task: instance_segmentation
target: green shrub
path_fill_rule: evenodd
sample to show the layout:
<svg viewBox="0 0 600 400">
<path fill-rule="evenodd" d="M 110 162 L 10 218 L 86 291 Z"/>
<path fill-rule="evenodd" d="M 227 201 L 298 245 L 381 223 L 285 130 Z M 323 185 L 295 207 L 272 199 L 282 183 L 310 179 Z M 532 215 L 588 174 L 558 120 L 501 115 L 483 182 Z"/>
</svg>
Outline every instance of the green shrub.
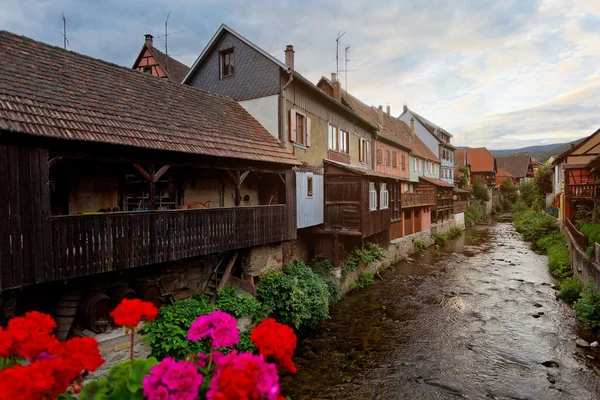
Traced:
<svg viewBox="0 0 600 400">
<path fill-rule="evenodd" d="M 529 210 L 523 212 L 515 213 L 513 216 L 515 223 L 516 230 L 522 234 L 524 240 L 531 242 L 536 242 L 543 237 L 548 235 L 558 230 L 555 219 L 543 212 Z"/>
<path fill-rule="evenodd" d="M 462 229 L 458 227 L 455 227 L 449 230 L 448 235 L 449 239 L 454 239 L 461 236 L 462 234 Z"/>
<path fill-rule="evenodd" d="M 583 284 L 578 280 L 574 278 L 568 278 L 561 282 L 559 294 L 560 298 L 566 301 L 573 301 L 577 300 L 580 296 L 580 294 L 583 289 Z"/>
<path fill-rule="evenodd" d="M 437 246 L 442 246 L 448 239 L 448 235 L 444 233 L 440 233 L 436 234 L 434 241 Z"/>
<path fill-rule="evenodd" d="M 550 272 L 555 278 L 563 279 L 573 275 L 570 267 L 570 254 L 568 249 L 563 243 L 558 245 L 554 245 L 548 248 L 547 251 L 549 261 L 548 266 Z"/>
<path fill-rule="evenodd" d="M 252 295 L 246 294 L 239 296 L 237 293 L 237 289 L 233 286 L 228 286 L 218 291 L 217 296 L 217 300 L 215 304 L 215 308 L 221 310 L 230 314 L 237 318 L 244 316 L 252 316 L 254 320 L 260 321 L 268 315 L 268 310 L 254 297 Z"/>
<path fill-rule="evenodd" d="M 577 314 L 578 318 L 583 322 L 585 327 L 592 329 L 592 331 L 596 332 L 600 331 L 600 293 L 592 282 L 590 282 L 581 293 L 580 298 L 574 303 L 573 308 Z"/>
<path fill-rule="evenodd" d="M 387 253 L 382 247 L 375 243 L 368 243 L 361 248 L 357 248 L 352 251 L 348 256 L 345 261 L 344 266 L 344 270 L 348 272 L 355 271 L 358 266 L 358 264 L 362 262 L 365 265 L 375 261 L 383 260 L 387 257 Z"/>
<path fill-rule="evenodd" d="M 538 194 L 535 183 L 532 179 L 528 181 L 521 181 L 519 188 L 519 200 L 521 200 L 526 204 L 526 208 L 530 208 L 536 204 L 537 200 Z"/>
<path fill-rule="evenodd" d="M 143 380 L 145 376 L 149 374 L 151 368 L 158 364 L 157 358 L 151 358 L 140 360 L 126 361 L 113 366 L 106 377 L 102 377 L 96 380 L 92 380 L 84 387 L 80 397 L 82 399 L 107 399 L 111 400 L 130 399 L 143 399 Z"/>
<path fill-rule="evenodd" d="M 419 252 L 425 250 L 426 246 L 426 242 L 424 240 L 420 239 L 416 239 L 415 241 L 413 237 L 413 243 L 416 251 Z"/>
<path fill-rule="evenodd" d="M 581 231 L 586 237 L 588 242 L 588 246 L 586 249 L 586 254 L 588 258 L 593 260 L 595 257 L 595 243 L 600 243 L 600 224 L 583 224 L 581 227 Z"/>
<path fill-rule="evenodd" d="M 538 247 L 547 251 L 547 249 L 556 245 L 560 245 L 565 246 L 566 242 L 564 235 L 559 231 L 555 231 L 539 239 L 536 243 Z"/>
<path fill-rule="evenodd" d="M 520 198 L 512 205 L 512 212 L 516 214 L 517 213 L 523 212 L 527 210 L 529 208 L 525 202 Z"/>
<path fill-rule="evenodd" d="M 319 255 L 311 260 L 308 265 L 311 269 L 323 282 L 327 286 L 329 297 L 329 305 L 337 302 L 343 298 L 343 293 L 337 278 L 331 273 L 334 266 L 332 261 L 323 255 Z"/>
<path fill-rule="evenodd" d="M 465 223 L 467 226 L 471 226 L 477 222 L 486 218 L 487 218 L 487 212 L 485 204 L 475 204 L 477 205 L 472 205 L 468 207 L 465 215 Z"/>
<path fill-rule="evenodd" d="M 356 288 L 361 289 L 365 287 L 374 282 L 374 275 L 371 273 L 361 273 L 358 278 L 356 284 Z"/>
<path fill-rule="evenodd" d="M 257 289 L 259 297 L 270 312 L 279 322 L 287 324 L 298 330 L 313 329 L 318 323 L 328 318 L 329 295 L 328 288 L 318 276 L 307 266 L 301 261 L 292 261 L 281 272 L 271 271 L 262 277 Z"/>
</svg>

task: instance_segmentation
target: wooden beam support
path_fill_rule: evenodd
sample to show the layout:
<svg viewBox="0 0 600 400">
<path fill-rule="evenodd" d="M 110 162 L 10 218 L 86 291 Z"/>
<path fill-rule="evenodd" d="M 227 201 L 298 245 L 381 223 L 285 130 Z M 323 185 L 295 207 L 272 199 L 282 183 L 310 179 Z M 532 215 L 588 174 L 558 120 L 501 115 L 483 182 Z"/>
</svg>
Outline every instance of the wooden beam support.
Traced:
<svg viewBox="0 0 600 400">
<path fill-rule="evenodd" d="M 217 288 L 217 290 L 220 290 L 224 288 L 229 280 L 230 277 L 232 272 L 233 267 L 238 256 L 238 252 L 236 252 L 232 257 L 229 262 L 224 272 L 222 279 Z"/>
<path fill-rule="evenodd" d="M 153 182 L 157 182 L 168 170 L 170 167 L 170 165 L 165 165 L 157 171 L 154 175 L 153 178 Z"/>
<path fill-rule="evenodd" d="M 286 184 L 285 175 L 286 174 L 280 173 L 278 174 L 281 180 L 284 185 Z"/>
<path fill-rule="evenodd" d="M 239 170 L 232 171 L 228 169 L 227 172 L 230 177 L 232 180 L 235 186 L 235 191 L 234 204 L 236 207 L 240 206 L 241 202 L 241 184 L 242 178 Z M 245 171 L 246 175 L 250 171 Z"/>
<path fill-rule="evenodd" d="M 52 168 L 53 166 L 61 160 L 64 158 L 61 156 L 56 156 L 58 157 L 54 157 L 48 161 L 48 168 Z"/>
<path fill-rule="evenodd" d="M 248 175 L 250 171 L 246 170 L 248 171 L 244 171 L 240 176 L 240 181 L 239 183 L 240 185 L 243 184 L 244 181 Z"/>
<path fill-rule="evenodd" d="M 153 181 L 152 180 L 152 176 L 139 164 L 134 164 L 135 169 L 141 174 L 143 178 L 149 182 Z"/>
</svg>

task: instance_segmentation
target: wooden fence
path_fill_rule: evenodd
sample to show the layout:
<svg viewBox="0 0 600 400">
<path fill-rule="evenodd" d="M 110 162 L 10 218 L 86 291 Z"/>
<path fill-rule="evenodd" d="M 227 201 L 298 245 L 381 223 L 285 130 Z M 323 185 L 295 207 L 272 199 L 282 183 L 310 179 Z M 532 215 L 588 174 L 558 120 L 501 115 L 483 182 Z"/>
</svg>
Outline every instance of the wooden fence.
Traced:
<svg viewBox="0 0 600 400">
<path fill-rule="evenodd" d="M 401 207 L 404 208 L 419 206 L 432 205 L 432 206 L 436 204 L 436 200 L 435 193 L 401 193 Z"/>
<path fill-rule="evenodd" d="M 573 223 L 572 223 L 570 219 L 566 219 L 566 226 L 569 231 L 574 239 L 576 244 L 585 252 L 585 251 L 587 247 L 587 239 L 584 234 L 577 230 Z"/>
<path fill-rule="evenodd" d="M 453 210 L 454 214 L 462 213 L 467 211 L 468 205 L 468 201 L 466 200 L 461 200 L 457 201 L 454 201 L 454 208 Z"/>
<path fill-rule="evenodd" d="M 594 184 L 566 184 L 565 187 L 565 196 L 569 199 L 600 199 L 600 185 Z"/>
<path fill-rule="evenodd" d="M 64 279 L 176 260 L 208 254 L 293 239 L 296 235 L 286 218 L 286 205 L 163 211 L 131 212 L 87 215 L 56 216 L 51 218 L 52 232 L 53 262 L 56 279 Z"/>
</svg>

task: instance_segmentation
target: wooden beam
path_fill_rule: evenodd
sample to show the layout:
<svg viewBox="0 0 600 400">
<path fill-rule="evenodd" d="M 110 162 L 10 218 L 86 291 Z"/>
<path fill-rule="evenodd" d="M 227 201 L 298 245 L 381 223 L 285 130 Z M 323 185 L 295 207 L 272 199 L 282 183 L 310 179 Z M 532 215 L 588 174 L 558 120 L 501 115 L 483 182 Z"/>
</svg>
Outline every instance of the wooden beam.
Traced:
<svg viewBox="0 0 600 400">
<path fill-rule="evenodd" d="M 226 170 L 229 176 L 233 182 L 233 183 L 237 185 L 238 183 L 238 179 L 239 171 L 237 171 L 238 173 L 238 175 L 234 174 L 231 169 L 228 169 Z"/>
<path fill-rule="evenodd" d="M 285 179 L 284 174 L 280 173 L 278 174 L 280 178 L 284 185 L 286 184 L 286 183 Z"/>
<path fill-rule="evenodd" d="M 153 177 L 153 182 L 157 182 L 167 171 L 170 167 L 170 165 L 165 165 L 156 172 Z"/>
<path fill-rule="evenodd" d="M 134 164 L 135 169 L 141 174 L 144 179 L 150 182 L 152 181 L 152 176 L 139 164 Z"/>
<path fill-rule="evenodd" d="M 246 170 L 248 171 L 245 171 L 241 174 L 239 179 L 240 179 L 239 185 L 243 184 L 244 181 L 248 175 L 250 171 Z"/>
<path fill-rule="evenodd" d="M 235 253 L 230 260 L 224 272 L 222 279 L 217 288 L 217 290 L 220 290 L 224 288 L 228 281 L 231 275 L 233 267 L 238 256 L 238 252 L 235 252 Z"/>
<path fill-rule="evenodd" d="M 58 157 L 54 157 L 48 161 L 48 168 L 51 168 L 57 163 L 64 158 L 62 157 L 64 156 L 56 156 Z"/>
</svg>

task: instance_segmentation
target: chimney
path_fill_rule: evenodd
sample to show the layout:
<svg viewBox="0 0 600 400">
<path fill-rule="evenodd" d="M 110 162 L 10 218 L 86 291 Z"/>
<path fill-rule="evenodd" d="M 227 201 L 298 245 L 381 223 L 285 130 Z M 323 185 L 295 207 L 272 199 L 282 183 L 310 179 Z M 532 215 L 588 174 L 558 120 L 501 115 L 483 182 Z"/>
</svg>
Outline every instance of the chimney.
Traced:
<svg viewBox="0 0 600 400">
<path fill-rule="evenodd" d="M 410 124 L 411 131 L 411 135 L 414 135 L 414 118 L 411 117 Z"/>
<path fill-rule="evenodd" d="M 293 45 L 287 45 L 285 51 L 285 64 L 294 71 L 294 50 Z"/>
<path fill-rule="evenodd" d="M 379 105 L 378 110 L 379 123 L 382 124 L 383 124 L 383 106 L 381 105 Z"/>
<path fill-rule="evenodd" d="M 145 37 L 145 44 L 148 46 L 153 46 L 153 36 L 150 34 L 146 34 Z"/>
<path fill-rule="evenodd" d="M 337 77 L 337 73 L 331 73 L 331 79 L 333 87 L 333 97 L 337 100 L 341 102 L 341 84 L 338 80 Z"/>
<path fill-rule="evenodd" d="M 403 113 L 407 112 L 408 110 L 407 104 L 404 104 L 403 107 Z"/>
<path fill-rule="evenodd" d="M 392 115 L 391 114 L 391 106 L 389 105 L 387 105 L 386 110 L 388 116 Z"/>
</svg>

